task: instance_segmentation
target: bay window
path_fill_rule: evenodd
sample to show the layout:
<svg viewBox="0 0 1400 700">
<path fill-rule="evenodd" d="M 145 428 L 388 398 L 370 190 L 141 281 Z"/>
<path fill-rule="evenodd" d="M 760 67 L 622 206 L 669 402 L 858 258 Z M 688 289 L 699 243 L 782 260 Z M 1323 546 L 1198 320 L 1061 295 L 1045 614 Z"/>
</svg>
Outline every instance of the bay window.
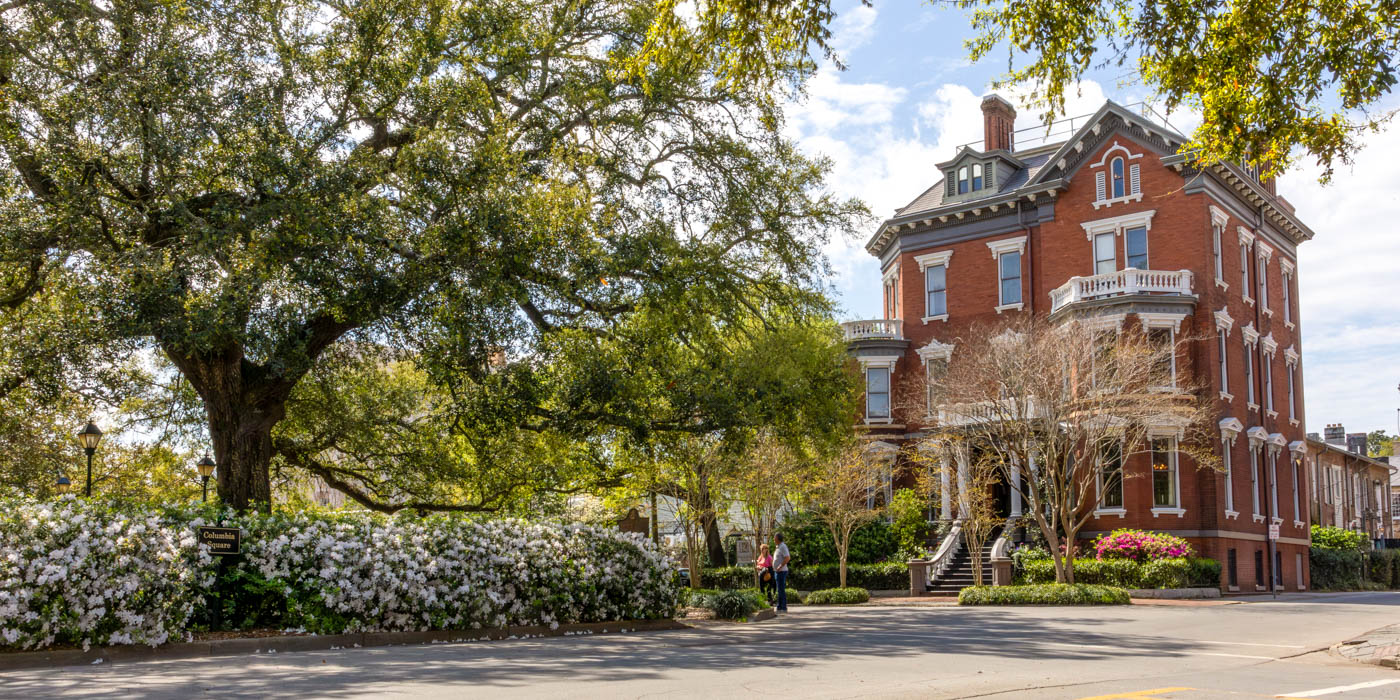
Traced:
<svg viewBox="0 0 1400 700">
<path fill-rule="evenodd" d="M 1153 499 L 1154 506 L 1161 508 L 1179 508 L 1178 467 L 1175 438 L 1152 438 L 1151 443 L 1151 456 Z"/>
</svg>

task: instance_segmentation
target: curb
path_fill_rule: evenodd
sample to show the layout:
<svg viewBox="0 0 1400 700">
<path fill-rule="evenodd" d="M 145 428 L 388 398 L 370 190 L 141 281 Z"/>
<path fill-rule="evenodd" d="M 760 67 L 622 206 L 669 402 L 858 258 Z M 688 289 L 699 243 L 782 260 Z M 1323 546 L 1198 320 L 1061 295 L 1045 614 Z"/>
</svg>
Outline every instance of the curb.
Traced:
<svg viewBox="0 0 1400 700">
<path fill-rule="evenodd" d="M 675 619 L 662 620 L 637 620 L 597 623 L 561 624 L 555 630 L 545 626 L 519 626 L 491 629 L 353 633 L 349 634 L 280 636 L 171 643 L 156 647 L 129 645 L 95 647 L 88 650 L 70 649 L 0 653 L 0 672 L 30 668 L 71 666 L 270 653 L 314 651 L 366 647 L 456 643 L 494 640 L 687 629 L 687 625 Z"/>
</svg>

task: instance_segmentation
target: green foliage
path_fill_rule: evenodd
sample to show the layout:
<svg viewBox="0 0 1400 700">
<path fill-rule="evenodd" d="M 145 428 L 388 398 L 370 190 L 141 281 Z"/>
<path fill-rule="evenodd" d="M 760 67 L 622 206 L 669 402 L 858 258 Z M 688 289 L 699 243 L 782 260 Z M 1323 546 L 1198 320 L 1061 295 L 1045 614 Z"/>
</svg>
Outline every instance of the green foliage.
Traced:
<svg viewBox="0 0 1400 700">
<path fill-rule="evenodd" d="M 0 135 L 0 307 L 7 343 L 0 359 L 24 379 L 73 365 L 96 373 L 136 351 L 159 352 L 171 361 L 203 402 L 225 502 L 239 509 L 271 502 L 272 454 L 293 455 L 292 470 L 351 458 L 346 484 L 387 506 L 472 506 L 471 494 L 427 493 L 436 501 L 401 503 L 391 477 L 417 488 L 409 470 L 387 458 L 405 444 L 438 463 L 444 452 L 483 475 L 489 460 L 589 458 L 612 438 L 643 441 L 656 431 L 707 431 L 806 419 L 847 405 L 851 392 L 823 283 L 822 247 L 830 231 L 859 228 L 865 207 L 828 194 L 828 162 L 809 159 L 784 138 L 771 94 L 723 79 L 732 54 L 686 41 L 682 54 L 626 77 L 662 7 L 650 0 L 454 3 L 264 3 L 176 0 L 91 12 L 26 1 L 0 7 Z M 339 417 L 333 400 L 274 445 L 273 431 L 308 372 L 338 373 L 334 364 L 377 345 L 410 355 L 442 395 L 428 397 L 459 433 L 398 424 L 400 401 L 351 397 L 352 413 Z M 382 453 L 342 451 L 334 420 L 351 426 L 378 419 L 377 432 L 396 438 Z M 811 336 L 831 346 L 769 371 L 789 342 Z M 774 77 L 802 80 L 801 67 L 783 61 Z M 44 359 L 42 371 L 25 366 L 24 357 Z M 425 434 L 448 444 L 415 444 Z M 301 406 L 326 397 L 302 394 Z"/>
<path fill-rule="evenodd" d="M 927 545 L 929 530 L 927 519 L 928 502 L 912 489 L 904 488 L 896 491 L 888 508 L 890 519 L 890 530 L 900 558 L 907 559 L 922 554 Z"/>
<path fill-rule="evenodd" d="M 716 617 L 723 619 L 740 620 L 745 619 L 754 612 L 755 606 L 751 598 L 745 593 L 738 591 L 722 591 L 710 597 L 708 607 L 714 611 Z"/>
<path fill-rule="evenodd" d="M 1073 562 L 1076 583 L 1104 585 L 1126 588 L 1159 588 L 1216 587 L 1220 585 L 1220 564 L 1214 560 L 1202 558 L 1182 558 L 1162 559 L 1141 563 L 1128 559 L 1093 559 L 1079 558 Z M 1028 584 L 1046 584 L 1055 582 L 1054 564 L 1050 558 L 1025 558 L 1015 580 Z"/>
<path fill-rule="evenodd" d="M 909 580 L 907 565 L 902 562 L 886 562 L 873 564 L 849 564 L 847 568 L 848 585 L 874 590 L 908 590 Z M 788 581 L 789 589 L 812 590 L 839 587 L 839 564 L 822 564 L 796 567 L 792 568 Z M 753 586 L 752 569 L 746 566 L 708 568 L 704 570 L 702 580 L 708 585 L 721 589 L 743 589 Z"/>
<path fill-rule="evenodd" d="M 1368 545 L 1368 540 L 1365 534 L 1333 526 L 1321 526 L 1314 524 L 1311 528 L 1311 545 L 1313 549 L 1353 550 L 1360 551 Z"/>
<path fill-rule="evenodd" d="M 1394 449 L 1396 440 L 1400 439 L 1395 436 L 1389 435 L 1383 430 L 1375 430 L 1367 434 L 1367 452 L 1370 457 L 1386 457 L 1395 455 Z"/>
<path fill-rule="evenodd" d="M 842 588 L 832 588 L 813 591 L 803 598 L 803 605 L 850 605 L 868 602 L 870 596 L 868 591 L 863 587 L 849 587 Z"/>
<path fill-rule="evenodd" d="M 1149 89 L 1163 99 L 1167 110 L 1190 109 L 1203 117 L 1186 149 L 1209 163 L 1248 160 L 1285 169 L 1301 151 L 1324 167 L 1324 178 L 1360 148 L 1359 136 L 1384 124 L 1390 116 L 1376 107 L 1394 89 L 1400 43 L 1400 17 L 1390 5 L 1361 2 L 1304 3 L 1276 0 L 1242 3 L 1075 2 L 1071 0 L 958 0 L 957 6 L 974 9 L 972 24 L 978 35 L 968 43 L 973 61 L 1010 47 L 1010 69 L 1002 83 L 1033 84 L 1032 105 L 1043 108 L 1046 123 L 1064 108 L 1066 95 L 1092 67 L 1123 64 Z"/>
<path fill-rule="evenodd" d="M 834 540 L 827 526 L 805 513 L 799 513 L 784 521 L 777 530 L 784 535 L 796 566 L 809 566 L 815 564 L 833 564 L 839 562 Z M 896 555 L 898 546 L 889 524 L 880 519 L 862 525 L 853 532 L 849 552 L 849 563 L 860 563 L 865 564 L 885 561 Z"/>
<path fill-rule="evenodd" d="M 1073 584 L 1047 584 L 1007 586 L 972 586 L 961 589 L 958 598 L 958 605 L 1125 605 L 1131 603 L 1128 591 L 1120 587 L 1079 583 Z"/>
<path fill-rule="evenodd" d="M 1361 588 L 1363 577 L 1364 553 L 1354 548 L 1332 548 L 1313 546 L 1309 554 L 1311 587 L 1315 590 L 1355 590 Z"/>
</svg>

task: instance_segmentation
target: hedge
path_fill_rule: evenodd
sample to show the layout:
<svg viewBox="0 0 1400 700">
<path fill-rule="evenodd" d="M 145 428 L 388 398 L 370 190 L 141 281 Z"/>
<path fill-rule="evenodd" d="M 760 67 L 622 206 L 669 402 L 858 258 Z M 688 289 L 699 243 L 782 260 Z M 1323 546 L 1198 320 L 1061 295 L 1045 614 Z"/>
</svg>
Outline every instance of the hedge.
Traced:
<svg viewBox="0 0 1400 700">
<path fill-rule="evenodd" d="M 807 595 L 802 601 L 804 605 L 841 605 L 858 604 L 868 602 L 870 595 L 866 589 L 858 587 L 848 587 L 844 588 L 833 588 L 815 591 Z"/>
<path fill-rule="evenodd" d="M 799 513 L 787 519 L 779 526 L 778 531 L 783 534 L 795 567 L 838 563 L 838 556 L 833 539 L 827 526 L 806 513 Z M 848 555 L 848 564 L 871 564 L 887 560 L 896 555 L 898 544 L 889 524 L 881 520 L 875 520 L 860 527 L 853 532 Z"/>
<path fill-rule="evenodd" d="M 209 601 L 220 569 L 195 536 L 197 526 L 219 523 L 244 529 L 243 554 L 233 560 L 217 586 L 227 592 L 221 617 L 229 627 L 272 627 L 322 633 L 387 630 L 458 629 L 671 617 L 677 608 L 676 565 L 639 536 L 588 527 L 534 524 L 516 520 L 483 521 L 456 515 L 298 514 L 243 514 L 197 505 L 163 509 L 67 497 L 53 503 L 20 498 L 0 499 L 0 647 L 40 648 L 54 644 L 157 644 L 184 638 L 215 618 Z"/>
<path fill-rule="evenodd" d="M 1187 558 L 1162 559 L 1141 563 L 1128 559 L 1082 559 L 1075 559 L 1073 564 L 1076 583 L 1114 586 L 1126 588 L 1156 588 L 1219 587 L 1221 567 L 1215 560 L 1202 558 Z M 1054 562 L 1050 559 L 1025 560 L 1018 581 L 1027 584 L 1047 584 L 1055 582 Z"/>
<path fill-rule="evenodd" d="M 1072 584 L 1048 584 L 1005 586 L 973 586 L 964 588 L 959 592 L 958 605 L 1129 605 L 1130 599 L 1128 591 L 1119 587 L 1076 583 Z"/>
<path fill-rule="evenodd" d="M 873 590 L 896 590 L 907 589 L 909 585 L 908 565 L 901 562 L 887 562 L 875 564 L 849 564 L 847 568 L 847 586 Z M 824 564 L 822 565 L 794 567 L 789 577 L 788 589 L 815 590 L 840 587 L 839 564 Z M 702 573 L 701 585 L 719 589 L 753 588 L 753 569 L 748 566 L 705 568 Z"/>
</svg>

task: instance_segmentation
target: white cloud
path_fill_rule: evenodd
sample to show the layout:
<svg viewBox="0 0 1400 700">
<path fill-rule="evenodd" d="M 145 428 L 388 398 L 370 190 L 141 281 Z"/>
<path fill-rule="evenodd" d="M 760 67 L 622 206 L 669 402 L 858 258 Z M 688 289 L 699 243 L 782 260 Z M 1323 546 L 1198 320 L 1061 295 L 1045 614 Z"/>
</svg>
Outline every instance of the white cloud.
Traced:
<svg viewBox="0 0 1400 700">
<path fill-rule="evenodd" d="M 852 7 L 839 13 L 831 25 L 832 33 L 829 43 L 838 56 L 844 59 L 848 54 L 867 43 L 874 35 L 874 29 L 878 11 L 873 7 L 857 3 Z"/>
<path fill-rule="evenodd" d="M 1400 220 L 1400 195 L 1394 184 L 1400 181 L 1400 127 L 1369 137 L 1367 147 L 1356 156 L 1353 167 L 1338 169 L 1330 186 L 1318 185 L 1319 166 L 1306 163 L 1280 178 L 1278 191 L 1296 206 L 1298 216 L 1315 231 L 1315 238 L 1298 248 L 1306 407 L 1309 429 L 1315 432 L 1326 423 L 1342 422 L 1352 431 L 1383 429 L 1395 431 L 1396 407 L 1400 404 L 1400 263 L 1400 237 L 1393 232 L 1393 223 Z"/>
</svg>

